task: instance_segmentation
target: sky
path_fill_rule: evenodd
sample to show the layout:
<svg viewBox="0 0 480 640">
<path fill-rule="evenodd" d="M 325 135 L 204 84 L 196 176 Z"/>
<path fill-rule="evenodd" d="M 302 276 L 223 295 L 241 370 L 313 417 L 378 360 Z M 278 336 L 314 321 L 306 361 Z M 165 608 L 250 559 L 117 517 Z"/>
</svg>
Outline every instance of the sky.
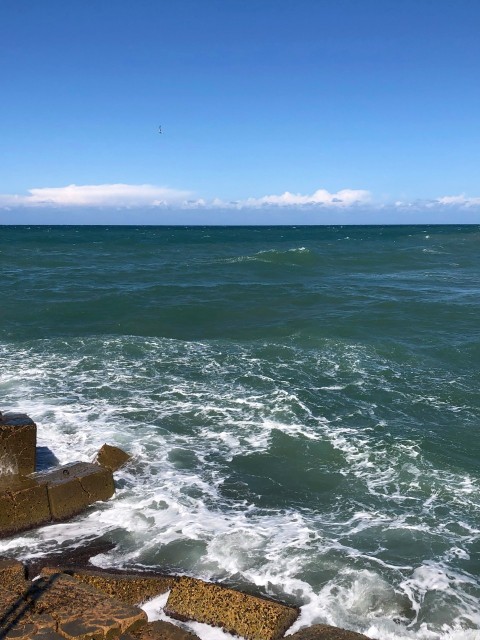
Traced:
<svg viewBox="0 0 480 640">
<path fill-rule="evenodd" d="M 480 0 L 0 0 L 0 224 L 299 224 L 480 223 Z"/>
</svg>

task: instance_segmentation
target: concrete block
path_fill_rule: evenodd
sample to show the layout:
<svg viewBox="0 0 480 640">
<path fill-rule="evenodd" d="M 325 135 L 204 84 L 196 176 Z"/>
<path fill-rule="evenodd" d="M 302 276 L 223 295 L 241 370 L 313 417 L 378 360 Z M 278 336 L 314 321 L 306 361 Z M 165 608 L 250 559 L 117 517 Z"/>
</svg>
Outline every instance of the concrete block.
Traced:
<svg viewBox="0 0 480 640">
<path fill-rule="evenodd" d="M 196 634 L 187 631 L 171 623 L 164 621 L 156 621 L 148 624 L 135 634 L 135 640 L 199 640 L 199 638 Z M 119 639 L 122 640 L 131 640 L 124 636 Z"/>
<path fill-rule="evenodd" d="M 80 513 L 95 502 L 109 499 L 115 492 L 112 471 L 91 463 L 78 462 L 65 465 L 55 470 L 34 474 L 35 481 L 46 485 L 51 515 L 54 520 L 64 520 Z"/>
<path fill-rule="evenodd" d="M 180 620 L 194 620 L 223 628 L 227 632 L 245 637 L 248 640 L 275 640 L 283 636 L 285 632 L 298 617 L 298 609 L 269 600 L 253 596 L 211 583 L 207 583 L 193 578 L 181 577 L 172 587 L 165 609 L 167 615 Z"/>
<path fill-rule="evenodd" d="M 113 472 L 125 465 L 131 458 L 131 456 L 118 447 L 104 444 L 97 453 L 94 462 L 109 469 Z"/>
<path fill-rule="evenodd" d="M 301 630 L 289 636 L 289 640 L 370 640 L 367 636 L 351 631 L 324 624 L 318 624 Z"/>
<path fill-rule="evenodd" d="M 1 414 L 0 423 L 0 475 L 6 475 L 17 474 L 22 475 L 26 475 L 34 472 L 36 468 L 36 435 L 37 429 L 36 425 L 27 415 L 19 413 L 7 413 Z"/>
<path fill-rule="evenodd" d="M 24 622 L 26 623 L 21 623 L 15 624 L 12 629 L 6 628 L 4 633 L 0 637 L 6 640 L 30 640 L 33 638 L 37 639 L 36 626 L 32 623 Z"/>
<path fill-rule="evenodd" d="M 48 522 L 51 518 L 48 495 L 46 486 L 34 479 L 16 476 L 0 476 L 0 538 L 14 533 L 32 528 Z"/>
<path fill-rule="evenodd" d="M 26 579 L 26 571 L 24 565 L 20 562 L 12 559 L 0 558 L 0 587 L 11 593 L 20 594 L 24 592 L 28 587 L 30 583 Z"/>
<path fill-rule="evenodd" d="M 105 639 L 117 636 L 128 631 L 135 631 L 145 625 L 147 621 L 147 617 L 144 611 L 136 607 L 127 605 L 109 597 L 90 586 L 81 583 L 73 577 L 62 574 L 54 574 L 48 577 L 41 578 L 33 583 L 28 598 L 33 616 L 31 621 L 35 622 L 35 614 L 50 614 L 55 621 L 57 626 L 56 631 L 65 638 L 80 640 L 91 638 Z"/>
<path fill-rule="evenodd" d="M 137 574 L 119 573 L 72 568 L 44 567 L 41 572 L 42 577 L 61 572 L 71 576 L 80 582 L 90 585 L 108 596 L 130 605 L 139 605 L 150 599 L 154 598 L 170 589 L 176 579 L 174 576 L 153 576 Z"/>
</svg>

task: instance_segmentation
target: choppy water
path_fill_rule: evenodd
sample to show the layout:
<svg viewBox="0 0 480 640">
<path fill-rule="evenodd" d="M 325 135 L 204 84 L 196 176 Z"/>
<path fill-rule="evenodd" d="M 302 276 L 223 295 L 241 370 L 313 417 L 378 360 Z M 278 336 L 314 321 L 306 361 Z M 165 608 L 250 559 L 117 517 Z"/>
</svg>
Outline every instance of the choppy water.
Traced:
<svg viewBox="0 0 480 640">
<path fill-rule="evenodd" d="M 203 578 L 221 580 L 303 606 L 297 627 L 321 621 L 360 631 L 375 638 L 480 639 L 480 227 L 447 227 L 185 228 L 151 227 L 1 227 L 0 409 L 26 411 L 39 425 L 39 445 L 51 448 L 62 463 L 91 457 L 105 441 L 134 453 L 134 464 L 118 474 L 117 497 L 69 523 L 50 526 L 0 543 L 0 553 L 26 558 L 100 538 L 116 543 L 114 549 L 93 559 L 97 565 L 171 568 Z"/>
</svg>

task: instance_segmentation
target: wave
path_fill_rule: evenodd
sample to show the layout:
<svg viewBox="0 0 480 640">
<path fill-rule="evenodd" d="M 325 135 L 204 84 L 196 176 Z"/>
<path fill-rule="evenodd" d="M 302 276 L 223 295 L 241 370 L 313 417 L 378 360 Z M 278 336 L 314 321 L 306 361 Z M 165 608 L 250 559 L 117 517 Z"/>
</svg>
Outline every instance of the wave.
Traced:
<svg viewBox="0 0 480 640">
<path fill-rule="evenodd" d="M 225 264 L 251 262 L 270 264 L 280 266 L 313 266 L 318 264 L 320 260 L 319 254 L 305 247 L 299 247 L 286 250 L 282 250 L 274 249 L 261 251 L 252 255 L 242 256 L 238 256 L 221 260 Z"/>
<path fill-rule="evenodd" d="M 79 458 L 90 459 L 106 440 L 134 453 L 134 464 L 119 473 L 115 499 L 95 506 L 72 522 L 49 526 L 0 542 L 0 552 L 26 559 L 102 537 L 115 543 L 115 549 L 92 559 L 99 566 L 169 568 L 208 579 L 221 580 L 301 605 L 301 616 L 295 627 L 322 622 L 360 631 L 374 638 L 478 639 L 480 584 L 473 559 L 480 543 L 478 516 L 480 485 L 474 472 L 444 463 L 423 446 L 425 433 L 444 418 L 459 436 L 457 424 L 474 419 L 467 404 L 452 396 L 449 372 L 423 364 L 431 379 L 423 375 L 420 362 L 385 356 L 370 346 L 326 339 L 308 348 L 291 343 L 235 343 L 223 341 L 184 341 L 155 338 L 100 337 L 44 340 L 1 346 L 1 381 L 5 409 L 27 411 L 38 423 L 39 445 L 51 448 L 63 464 Z M 424 427 L 411 426 L 421 408 Z"/>
</svg>

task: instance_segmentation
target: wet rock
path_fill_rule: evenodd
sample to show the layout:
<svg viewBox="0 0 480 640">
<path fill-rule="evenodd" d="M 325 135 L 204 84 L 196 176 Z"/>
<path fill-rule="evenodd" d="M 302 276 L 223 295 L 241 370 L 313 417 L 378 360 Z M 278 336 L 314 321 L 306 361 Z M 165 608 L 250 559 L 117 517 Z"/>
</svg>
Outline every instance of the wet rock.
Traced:
<svg viewBox="0 0 480 640">
<path fill-rule="evenodd" d="M 57 572 L 63 572 L 63 567 L 74 568 L 86 568 L 91 567 L 90 560 L 93 556 L 103 553 L 107 553 L 115 548 L 115 544 L 110 540 L 102 538 L 97 538 L 73 548 L 52 550 L 46 557 L 37 557 L 29 559 L 25 562 L 27 569 L 27 578 L 32 579 L 38 576 L 44 567 L 57 567 Z"/>
<path fill-rule="evenodd" d="M 106 595 L 130 605 L 139 605 L 168 591 L 172 586 L 176 578 L 172 576 L 163 575 L 153 576 L 144 576 L 140 574 L 118 573 L 72 568 L 43 567 L 41 576 L 47 576 L 61 571 L 73 577 L 80 582 L 94 587 Z"/>
<path fill-rule="evenodd" d="M 94 462 L 114 472 L 126 464 L 131 458 L 131 456 L 118 447 L 104 444 L 97 453 Z"/>
<path fill-rule="evenodd" d="M 0 476 L 0 537 L 35 527 L 50 521 L 51 516 L 46 485 L 41 483 L 34 479 L 16 476 Z"/>
<path fill-rule="evenodd" d="M 35 423 L 26 414 L 9 412 L 1 415 L 0 424 L 0 475 L 6 475 L 17 474 L 22 475 L 26 475 L 34 472 L 36 468 L 36 438 L 37 428 Z"/>
<path fill-rule="evenodd" d="M 320 624 L 307 628 L 303 629 L 289 636 L 289 640 L 370 640 L 367 636 L 351 631 L 324 624 Z"/>
<path fill-rule="evenodd" d="M 193 578 L 181 577 L 172 587 L 165 609 L 167 615 L 180 620 L 194 620 L 223 628 L 227 632 L 242 636 L 249 640 L 274 640 L 283 636 L 285 632 L 298 617 L 298 610 L 270 600 L 256 597 L 211 583 L 207 583 Z"/>
<path fill-rule="evenodd" d="M 95 502 L 109 499 L 114 494 L 115 490 L 112 473 L 107 469 L 91 463 L 78 462 L 66 465 L 54 470 L 35 474 L 31 477 L 38 482 L 46 485 L 51 515 L 53 520 L 64 520 L 80 513 Z"/>
</svg>

